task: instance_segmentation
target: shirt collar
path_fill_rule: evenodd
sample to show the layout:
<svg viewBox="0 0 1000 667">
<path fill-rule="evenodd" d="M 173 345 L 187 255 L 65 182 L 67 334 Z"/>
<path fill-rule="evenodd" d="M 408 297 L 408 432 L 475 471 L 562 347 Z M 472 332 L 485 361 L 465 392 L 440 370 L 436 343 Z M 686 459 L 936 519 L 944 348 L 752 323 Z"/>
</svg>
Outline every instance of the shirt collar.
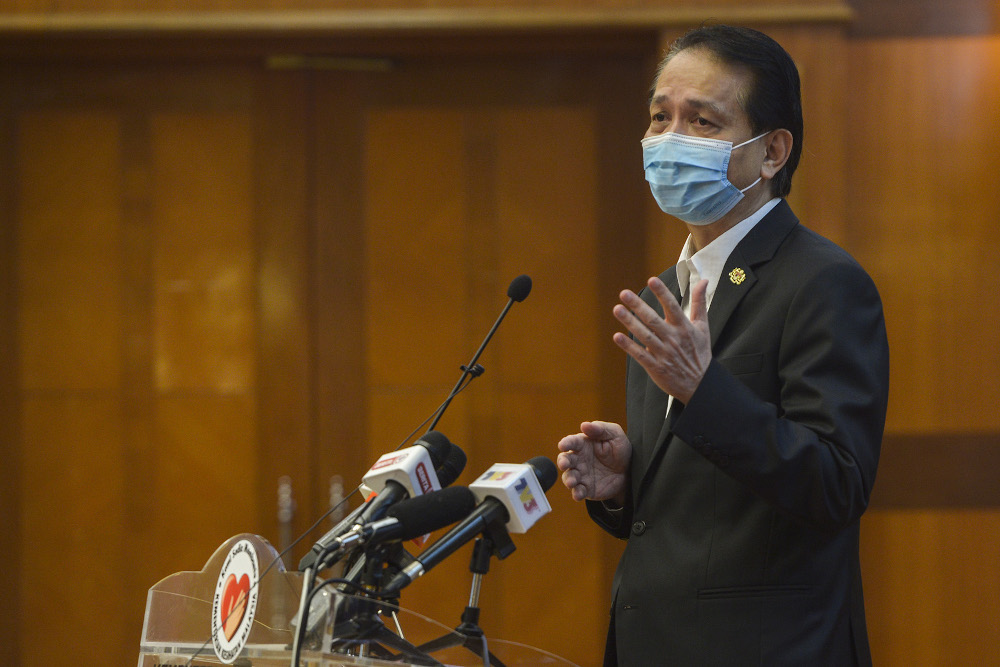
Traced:
<svg viewBox="0 0 1000 667">
<path fill-rule="evenodd" d="M 727 259 L 734 249 L 756 224 L 780 202 L 780 198 L 773 198 L 762 206 L 755 212 L 721 235 L 699 251 L 694 253 L 693 238 L 689 235 L 681 252 L 676 268 L 678 283 L 682 297 L 687 294 L 689 285 L 703 279 L 708 279 L 709 283 L 706 295 L 706 305 L 710 305 Z"/>
</svg>

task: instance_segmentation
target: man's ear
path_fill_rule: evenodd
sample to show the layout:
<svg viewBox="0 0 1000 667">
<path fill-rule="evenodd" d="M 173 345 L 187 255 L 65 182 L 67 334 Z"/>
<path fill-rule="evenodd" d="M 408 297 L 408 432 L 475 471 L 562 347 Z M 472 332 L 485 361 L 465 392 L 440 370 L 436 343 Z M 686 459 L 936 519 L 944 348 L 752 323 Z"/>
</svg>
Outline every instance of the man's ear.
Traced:
<svg viewBox="0 0 1000 667">
<path fill-rule="evenodd" d="M 788 130 L 778 129 L 771 132 L 769 136 L 765 138 L 766 151 L 761 173 L 762 178 L 769 180 L 775 177 L 780 170 L 784 167 L 792 151 L 793 141 L 792 135 Z"/>
</svg>

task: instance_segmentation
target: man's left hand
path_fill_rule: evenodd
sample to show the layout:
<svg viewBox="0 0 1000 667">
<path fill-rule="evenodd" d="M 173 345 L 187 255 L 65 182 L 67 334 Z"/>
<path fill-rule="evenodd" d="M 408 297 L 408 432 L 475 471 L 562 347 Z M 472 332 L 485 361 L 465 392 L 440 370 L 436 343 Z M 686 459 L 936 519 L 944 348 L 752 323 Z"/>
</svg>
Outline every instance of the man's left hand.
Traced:
<svg viewBox="0 0 1000 667">
<path fill-rule="evenodd" d="M 649 279 L 648 286 L 663 308 L 663 317 L 630 290 L 621 291 L 620 297 L 623 305 L 616 305 L 613 310 L 614 316 L 632 333 L 633 338 L 619 332 L 613 338 L 616 344 L 638 362 L 661 389 L 684 403 L 690 400 L 706 371 L 712 356 L 706 302 L 707 280 L 701 280 L 691 291 L 691 319 L 687 317 L 664 283 L 657 276 Z"/>
</svg>

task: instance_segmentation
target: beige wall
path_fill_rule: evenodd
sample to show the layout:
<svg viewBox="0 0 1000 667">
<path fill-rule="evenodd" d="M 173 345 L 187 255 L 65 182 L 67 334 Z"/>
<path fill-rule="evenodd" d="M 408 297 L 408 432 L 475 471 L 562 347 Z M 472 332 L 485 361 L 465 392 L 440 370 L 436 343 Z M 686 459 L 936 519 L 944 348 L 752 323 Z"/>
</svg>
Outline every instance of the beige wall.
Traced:
<svg viewBox="0 0 1000 667">
<path fill-rule="evenodd" d="M 347 32 L 341 15 L 337 39 L 297 31 L 247 35 L 236 16 L 210 36 L 148 20 L 132 35 L 113 22 L 127 3 L 56 8 L 112 10 L 97 22 L 45 28 L 47 4 L 21 2 L 0 21 L 0 155 L 6 167 L 0 180 L 0 436 L 3 448 L 0 494 L 7 523 L 0 546 L 9 556 L 0 584 L 11 622 L 0 628 L 0 655 L 6 664 L 69 664 L 44 618 L 65 618 L 64 643 L 88 647 L 115 664 L 134 661 L 146 589 L 166 573 L 195 568 L 228 536 L 249 530 L 277 542 L 276 489 L 279 474 L 293 478 L 298 533 L 323 511 L 332 473 L 352 484 L 377 455 L 395 446 L 445 395 L 503 304 L 507 282 L 522 272 L 534 278 L 533 294 L 513 311 L 481 361 L 488 371 L 454 402 L 439 428 L 470 455 L 464 483 L 491 463 L 554 453 L 554 442 L 586 417 L 621 417 L 622 359 L 610 340 L 614 294 L 671 263 L 683 236 L 651 207 L 635 165 L 645 89 L 658 50 L 681 29 L 635 13 L 630 24 L 594 32 L 572 23 L 610 23 L 636 3 L 573 3 L 578 10 L 539 30 L 536 14 L 519 12 L 517 31 L 493 14 L 494 30 L 458 28 L 463 11 L 436 15 L 435 31 Z M 988 278 L 997 253 L 995 166 L 1000 44 L 996 36 L 859 36 L 830 21 L 843 5 L 769 2 L 755 22 L 784 43 L 801 66 L 806 108 L 806 145 L 792 200 L 803 221 L 844 245 L 872 272 L 885 300 L 893 356 L 892 395 L 880 483 L 862 529 L 868 617 L 878 665 L 992 664 L 1000 622 L 1000 516 L 994 480 L 999 430 L 991 380 L 999 367 Z M 598 532 L 557 487 L 550 494 L 554 509 L 485 580 L 483 626 L 496 635 L 538 644 L 588 666 L 601 648 L 609 582 L 619 545 Z M 466 602 L 468 573 L 457 557 L 409 591 L 404 601 L 452 625 Z M 745 3 L 717 3 L 719 17 L 747 18 Z M 308 54 L 287 69 L 270 55 Z M 570 565 L 583 584 L 566 587 Z M 189 9 L 178 1 L 155 9 Z"/>
</svg>

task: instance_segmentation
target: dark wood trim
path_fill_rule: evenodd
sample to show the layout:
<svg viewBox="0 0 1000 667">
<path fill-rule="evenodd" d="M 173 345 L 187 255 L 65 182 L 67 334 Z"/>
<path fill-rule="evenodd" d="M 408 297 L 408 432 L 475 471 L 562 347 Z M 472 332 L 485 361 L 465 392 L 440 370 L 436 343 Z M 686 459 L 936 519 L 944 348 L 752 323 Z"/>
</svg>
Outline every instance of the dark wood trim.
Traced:
<svg viewBox="0 0 1000 667">
<path fill-rule="evenodd" d="M 1000 6 L 993 0 L 849 0 L 857 16 L 851 27 L 851 35 L 857 37 L 900 37 L 978 35 L 995 34 L 1000 31 Z"/>
<path fill-rule="evenodd" d="M 923 509 L 1000 507 L 1000 433 L 942 433 L 938 434 L 885 435 L 878 474 L 871 500 L 874 509 Z"/>
<path fill-rule="evenodd" d="M 307 127 L 313 128 L 307 138 L 310 151 L 308 173 L 310 261 L 311 362 L 313 377 L 313 446 L 311 456 L 313 506 L 301 509 L 310 517 L 319 517 L 329 509 L 329 481 L 335 474 L 343 477 L 347 496 L 372 462 L 368 457 L 368 411 L 366 385 L 366 343 L 364 335 L 365 289 L 363 284 L 366 274 L 364 191 L 364 105 L 362 98 L 370 72 L 313 72 L 308 75 Z M 349 511 L 360 502 L 355 496 L 344 509 Z M 299 545 L 303 552 L 311 545 Z"/>
<path fill-rule="evenodd" d="M 311 210 L 308 172 L 309 132 L 302 104 L 307 98 L 306 74 L 268 71 L 256 76 L 255 127 L 255 203 L 257 263 L 257 396 L 258 496 L 262 498 L 259 522 L 263 535 L 275 536 L 274 546 L 283 551 L 286 541 L 302 535 L 316 517 L 311 510 L 318 501 L 312 479 L 314 380 L 311 340 L 313 335 L 310 280 Z M 290 535 L 282 533 L 275 507 L 278 496 L 279 479 L 289 476 L 294 507 Z M 282 559 L 288 568 L 299 562 L 292 556 Z"/>
<path fill-rule="evenodd" d="M 605 28 L 654 29 L 664 26 L 697 25 L 709 18 L 726 23 L 787 23 L 846 22 L 851 20 L 853 12 L 845 0 L 826 0 L 789 4 L 699 6 L 637 7 L 510 7 L 448 8 L 444 7 L 316 10 L 252 10 L 229 12 L 203 11 L 144 11 L 36 12 L 0 13 L 0 34 L 35 35 L 99 35 L 112 37 L 134 35 L 247 35 L 469 31 L 539 31 Z"/>
<path fill-rule="evenodd" d="M 0 664 L 20 664 L 20 624 L 14 619 L 20 619 L 21 519 L 20 495 L 21 477 L 21 410 L 19 369 L 18 306 L 18 230 L 14 179 L 0 179 L 0 504 L 4 517 L 4 528 L 0 533 L 0 553 L 4 554 L 4 565 L 0 574 L 0 597 L 4 602 L 5 616 L 10 622 L 0 624 Z M 17 83 L 7 68 L 3 67 L 0 72 L 0 158 L 10 174 L 16 167 L 15 113 L 11 103 Z"/>
</svg>

